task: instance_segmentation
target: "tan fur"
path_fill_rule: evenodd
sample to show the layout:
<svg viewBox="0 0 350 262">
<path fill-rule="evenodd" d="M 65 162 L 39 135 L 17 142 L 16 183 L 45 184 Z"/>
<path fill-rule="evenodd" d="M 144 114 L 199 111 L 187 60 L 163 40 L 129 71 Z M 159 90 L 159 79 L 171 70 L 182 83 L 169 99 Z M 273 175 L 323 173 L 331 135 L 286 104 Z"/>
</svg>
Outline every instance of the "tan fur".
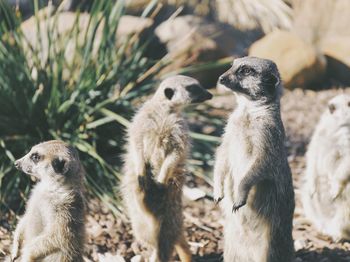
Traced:
<svg viewBox="0 0 350 262">
<path fill-rule="evenodd" d="M 238 105 L 229 118 L 225 131 L 222 142 L 217 151 L 214 172 L 214 197 L 216 201 L 222 200 L 221 205 L 225 216 L 224 231 L 225 242 L 224 251 L 224 262 L 292 262 L 294 252 L 292 234 L 292 223 L 294 207 L 294 195 L 291 175 L 284 146 L 284 129 L 280 114 L 280 97 L 281 83 L 277 67 L 272 61 L 253 57 L 236 58 L 231 68 L 220 77 L 220 83 L 234 92 Z"/>
<path fill-rule="evenodd" d="M 22 171 L 39 179 L 39 181 L 33 188 L 28 202 L 26 208 L 26 212 L 20 220 L 15 231 L 12 252 L 11 256 L 13 261 L 19 261 L 28 262 L 33 261 L 56 262 L 75 262 L 83 261 L 84 238 L 85 236 L 84 217 L 83 176 L 84 174 L 76 150 L 61 141 L 54 140 L 35 145 L 28 154 L 15 162 L 16 167 Z M 34 159 L 34 154 L 39 157 Z"/>
<path fill-rule="evenodd" d="M 184 181 L 185 163 L 189 149 L 188 126 L 182 114 L 183 107 L 194 102 L 201 102 L 212 97 L 194 78 L 182 76 L 175 76 L 164 80 L 153 97 L 142 106 L 135 116 L 128 131 L 128 141 L 124 167 L 124 174 L 122 190 L 124 202 L 128 212 L 136 239 L 153 248 L 152 261 L 168 262 L 175 246 L 181 261 L 191 261 L 191 255 L 183 233 L 182 200 L 182 188 Z"/>
<path fill-rule="evenodd" d="M 324 112 L 315 130 L 308 148 L 307 155 L 306 181 L 302 193 L 302 200 L 305 212 L 307 217 L 312 220 L 317 229 L 325 234 L 329 235 L 335 240 L 350 240 L 350 137 L 350 95 L 343 94 L 331 99 L 329 103 L 330 110 L 328 109 Z"/>
</svg>

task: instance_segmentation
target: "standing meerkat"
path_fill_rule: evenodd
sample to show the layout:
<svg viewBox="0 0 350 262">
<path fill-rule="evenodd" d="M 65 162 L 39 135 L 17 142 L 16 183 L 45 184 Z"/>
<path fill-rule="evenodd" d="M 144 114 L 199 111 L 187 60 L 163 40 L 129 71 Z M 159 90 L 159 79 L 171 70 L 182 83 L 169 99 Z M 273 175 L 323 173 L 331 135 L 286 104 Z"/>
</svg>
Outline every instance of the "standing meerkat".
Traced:
<svg viewBox="0 0 350 262">
<path fill-rule="evenodd" d="M 34 261 L 57 262 L 75 262 L 83 261 L 83 255 L 85 231 L 84 222 L 85 218 L 84 213 L 83 180 L 84 173 L 76 150 L 62 141 L 53 140 L 39 144 L 33 147 L 28 154 L 15 162 L 15 166 L 20 170 L 39 179 L 39 181 L 32 190 L 29 200 L 26 207 L 26 212 L 20 220 L 15 231 L 11 259 L 13 261 L 18 261 L 29 262 Z"/>
<path fill-rule="evenodd" d="M 231 68 L 219 78 L 219 83 L 232 90 L 237 98 L 237 107 L 230 116 L 223 136 L 223 140 L 217 151 L 214 172 L 214 199 L 219 202 L 222 198 L 221 205 L 225 216 L 224 233 L 225 240 L 224 251 L 224 261 L 229 262 L 292 262 L 294 251 L 292 235 L 292 223 L 295 204 L 291 173 L 288 163 L 284 145 L 285 136 L 284 129 L 280 114 L 280 95 L 282 86 L 277 66 L 271 60 L 249 57 L 235 59 Z"/>
<path fill-rule="evenodd" d="M 335 97 L 329 101 L 328 108 L 323 114 L 313 134 L 306 156 L 307 163 L 306 174 L 306 182 L 302 191 L 302 201 L 306 216 L 313 222 L 317 229 L 325 234 L 330 235 L 335 241 L 342 240 L 350 240 L 350 95 L 343 94 Z"/>
<path fill-rule="evenodd" d="M 128 131 L 128 137 L 127 152 L 125 156 L 124 173 L 122 184 L 122 192 L 125 205 L 132 224 L 133 233 L 137 240 L 153 248 L 152 261 L 166 262 L 170 260 L 174 246 L 182 262 L 191 261 L 191 254 L 183 233 L 182 200 L 182 187 L 184 182 L 185 164 L 189 148 L 189 140 L 187 123 L 182 114 L 183 108 L 190 104 L 202 102 L 213 97 L 209 92 L 202 88 L 198 81 L 190 77 L 178 75 L 166 79 L 162 81 L 154 96 L 141 107 L 133 119 Z"/>
</svg>

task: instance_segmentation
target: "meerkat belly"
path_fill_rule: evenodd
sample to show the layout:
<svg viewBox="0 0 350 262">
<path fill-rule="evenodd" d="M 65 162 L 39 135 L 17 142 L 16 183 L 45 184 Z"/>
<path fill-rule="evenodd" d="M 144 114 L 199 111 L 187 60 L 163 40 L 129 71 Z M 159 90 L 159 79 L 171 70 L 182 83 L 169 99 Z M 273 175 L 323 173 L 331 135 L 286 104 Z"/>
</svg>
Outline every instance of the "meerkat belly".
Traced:
<svg viewBox="0 0 350 262">
<path fill-rule="evenodd" d="M 233 187 L 235 192 L 240 182 L 244 177 L 247 173 L 252 164 L 253 160 L 253 154 L 252 156 L 253 149 L 253 145 L 247 139 L 246 135 L 240 132 L 235 132 L 232 137 L 229 150 L 229 164 L 231 175 L 233 178 Z"/>
<path fill-rule="evenodd" d="M 243 262 L 260 261 L 258 262 L 267 261 L 261 259 L 267 258 L 268 250 L 270 243 L 270 226 L 268 222 L 260 216 L 252 209 L 244 207 L 238 211 L 240 212 L 227 214 L 226 219 L 225 234 L 226 244 L 233 254 L 229 257 L 235 257 L 237 261 Z M 237 243 L 236 245 L 232 245 L 232 243 Z"/>
<path fill-rule="evenodd" d="M 24 240 L 29 242 L 30 241 L 38 236 L 43 233 L 43 232 L 45 228 L 45 222 L 43 219 L 42 212 L 45 212 L 45 205 L 42 205 L 44 199 L 42 194 L 35 194 L 35 191 L 28 204 L 26 213 L 31 215 L 26 216 L 27 221 L 26 224 L 27 225 L 25 229 L 24 236 Z M 39 207 L 37 203 L 41 203 Z"/>
</svg>

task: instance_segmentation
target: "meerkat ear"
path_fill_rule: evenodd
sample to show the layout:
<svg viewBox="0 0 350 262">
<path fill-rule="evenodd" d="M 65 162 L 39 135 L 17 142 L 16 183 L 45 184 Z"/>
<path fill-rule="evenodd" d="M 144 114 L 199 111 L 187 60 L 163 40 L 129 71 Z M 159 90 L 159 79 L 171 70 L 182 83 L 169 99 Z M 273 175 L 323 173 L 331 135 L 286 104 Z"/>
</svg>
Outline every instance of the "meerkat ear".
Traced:
<svg viewBox="0 0 350 262">
<path fill-rule="evenodd" d="M 263 82 L 265 85 L 267 89 L 267 90 L 270 94 L 274 94 L 276 91 L 276 89 L 280 83 L 279 77 L 272 73 L 270 73 L 265 77 L 263 78 Z"/>
<path fill-rule="evenodd" d="M 333 114 L 336 109 L 335 105 L 333 104 L 329 104 L 328 107 L 330 113 Z"/>
<path fill-rule="evenodd" d="M 174 90 L 170 88 L 165 88 L 164 93 L 168 100 L 171 100 L 174 94 Z"/>
<path fill-rule="evenodd" d="M 66 161 L 62 158 L 54 158 L 51 163 L 53 168 L 56 173 L 61 174 L 65 174 L 67 171 L 66 165 Z"/>
<path fill-rule="evenodd" d="M 267 79 L 267 81 L 266 81 L 268 85 L 270 85 L 272 87 L 276 87 L 278 86 L 280 82 L 279 78 L 272 73 L 271 73 Z"/>
</svg>

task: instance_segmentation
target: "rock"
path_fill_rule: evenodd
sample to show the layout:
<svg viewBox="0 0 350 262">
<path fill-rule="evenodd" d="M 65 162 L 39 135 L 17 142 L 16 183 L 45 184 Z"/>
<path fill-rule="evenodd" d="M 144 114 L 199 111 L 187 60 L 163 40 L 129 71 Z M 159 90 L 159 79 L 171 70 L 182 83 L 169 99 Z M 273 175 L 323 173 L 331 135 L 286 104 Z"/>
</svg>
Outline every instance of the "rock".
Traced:
<svg viewBox="0 0 350 262">
<path fill-rule="evenodd" d="M 325 70 L 325 58 L 318 54 L 312 46 L 306 43 L 296 35 L 290 32 L 278 30 L 267 35 L 253 44 L 249 51 L 249 55 L 273 60 L 277 65 L 281 74 L 285 87 L 289 88 L 300 87 L 304 87 L 310 84 L 317 82 L 323 78 Z"/>
<path fill-rule="evenodd" d="M 160 41 L 165 44 L 170 57 L 172 61 L 171 65 L 167 69 L 167 71 L 172 71 L 185 66 L 191 65 L 195 63 L 214 61 L 221 58 L 229 56 L 242 56 L 245 52 L 246 48 L 253 41 L 251 35 L 243 33 L 227 25 L 216 23 L 212 23 L 201 17 L 191 15 L 187 15 L 170 19 L 162 23 L 156 28 L 155 32 Z M 207 87 L 211 87 L 215 85 L 219 74 L 224 71 L 219 68 L 218 72 L 210 71 L 203 71 L 199 74 L 192 74 L 193 77 L 198 77 L 202 84 Z"/>
<path fill-rule="evenodd" d="M 325 0 L 322 5 L 317 5 L 314 0 L 310 0 L 308 1 L 302 1 L 299 6 L 300 11 L 296 11 L 296 19 L 294 29 L 294 31 L 309 42 L 315 45 L 327 59 L 327 73 L 330 77 L 338 80 L 346 85 L 350 85 L 350 51 L 349 47 L 350 43 L 350 27 L 348 26 L 350 23 L 350 1 L 335 0 L 333 1 Z"/>
<path fill-rule="evenodd" d="M 104 254 L 98 254 L 99 260 L 97 261 L 104 262 L 125 262 L 125 260 L 122 256 L 118 255 L 114 255 L 110 253 L 106 253 Z"/>
<path fill-rule="evenodd" d="M 281 0 L 257 1 L 231 0 L 216 0 L 215 3 L 217 15 L 218 19 L 223 22 L 228 23 L 235 27 L 245 31 L 254 30 L 262 30 L 265 32 L 271 32 L 273 29 L 278 28 L 289 29 L 291 26 L 292 10 L 285 1 Z"/>
<path fill-rule="evenodd" d="M 306 240 L 304 239 L 298 239 L 294 241 L 295 250 L 297 251 L 303 249 L 305 249 L 306 248 L 308 244 Z"/>
<path fill-rule="evenodd" d="M 327 60 L 327 72 L 329 75 L 331 77 L 341 81 L 342 82 L 347 85 L 350 85 L 350 36 L 339 36 L 337 37 L 330 37 L 322 41 L 321 49 Z"/>
<path fill-rule="evenodd" d="M 151 27 L 153 24 L 153 20 L 149 18 L 144 18 L 124 15 L 120 19 L 117 31 L 117 38 L 125 37 L 131 34 L 141 34 Z M 40 34 L 42 41 L 42 51 L 45 58 L 48 50 L 47 26 L 52 24 L 54 17 L 46 18 L 49 16 L 50 12 L 49 8 L 45 8 L 39 11 L 40 23 Z M 58 14 L 57 23 L 57 33 L 61 35 L 69 33 L 73 28 L 76 21 L 77 14 L 73 12 L 62 12 Z M 37 36 L 36 23 L 37 23 L 36 18 L 33 16 L 21 24 L 21 27 L 26 37 L 33 46 L 39 46 L 39 41 Z M 79 17 L 79 28 L 80 30 L 79 41 L 83 41 L 87 26 L 89 22 L 90 16 L 88 13 L 81 13 Z M 66 57 L 68 60 L 72 58 L 72 53 L 74 49 L 75 39 L 70 38 L 65 45 L 66 47 Z M 103 33 L 102 30 L 102 22 L 96 33 L 94 44 L 95 51 L 99 45 Z"/>
<path fill-rule="evenodd" d="M 183 191 L 184 196 L 190 200 L 195 201 L 205 197 L 206 195 L 206 193 L 202 190 L 198 188 L 191 188 L 187 186 L 184 186 Z"/>
<path fill-rule="evenodd" d="M 332 36 L 350 36 L 350 1 L 346 0 L 323 0 L 321 5 L 319 0 L 294 0 L 294 14 L 293 31 L 298 34 L 301 38 L 310 43 L 314 43 L 318 46 L 323 40 Z"/>
<path fill-rule="evenodd" d="M 133 257 L 132 257 L 130 261 L 131 262 L 144 262 L 145 261 L 141 255 L 137 255 Z"/>
</svg>

